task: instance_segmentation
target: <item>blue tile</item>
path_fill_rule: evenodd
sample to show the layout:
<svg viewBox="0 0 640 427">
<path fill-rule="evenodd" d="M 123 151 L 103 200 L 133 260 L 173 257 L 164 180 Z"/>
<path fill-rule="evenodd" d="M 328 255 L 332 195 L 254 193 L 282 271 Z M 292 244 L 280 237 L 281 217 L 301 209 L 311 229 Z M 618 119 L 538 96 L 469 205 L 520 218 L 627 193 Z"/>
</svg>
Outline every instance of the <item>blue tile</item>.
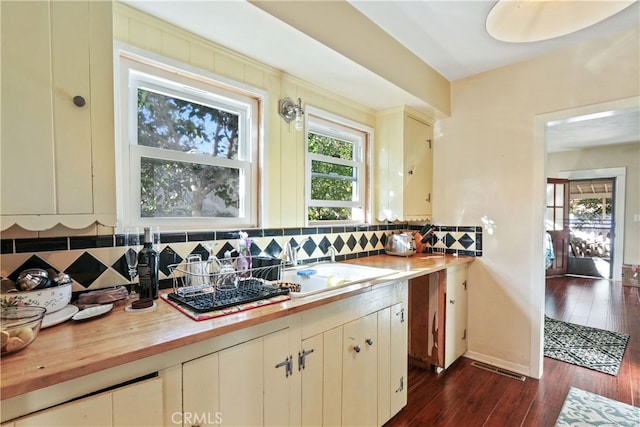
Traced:
<svg viewBox="0 0 640 427">
<path fill-rule="evenodd" d="M 92 236 L 70 237 L 69 240 L 70 249 L 88 249 L 95 248 L 114 247 L 114 235 L 104 235 L 102 236 Z"/>
<path fill-rule="evenodd" d="M 185 232 L 178 232 L 176 233 L 161 233 L 160 235 L 160 239 L 161 243 L 182 243 L 187 242 L 187 233 Z"/>
<path fill-rule="evenodd" d="M 19 274 L 23 271 L 27 269 L 35 268 L 39 268 L 47 270 L 53 267 L 37 255 L 33 255 L 24 262 L 14 271 L 7 276 L 10 279 L 15 282 L 17 282 Z M 57 273 L 59 272 L 55 269 L 52 269 Z"/>
<path fill-rule="evenodd" d="M 107 267 L 87 252 L 85 252 L 64 271 L 69 276 L 86 288 L 88 288 L 103 272 L 107 270 Z"/>
<path fill-rule="evenodd" d="M 458 242 L 466 249 L 467 249 L 474 243 L 474 239 L 466 233 L 458 239 Z"/>
<path fill-rule="evenodd" d="M 0 240 L 0 254 L 9 254 L 13 253 L 13 246 L 14 242 L 13 239 L 4 239 Z"/>
<path fill-rule="evenodd" d="M 347 247 L 349 247 L 349 248 L 352 252 L 357 244 L 357 241 L 353 235 L 350 235 L 346 243 Z"/>
<path fill-rule="evenodd" d="M 159 270 L 163 272 L 167 276 L 171 276 L 171 270 L 169 266 L 181 263 L 183 258 L 175 252 L 170 246 L 166 246 L 159 254 Z M 208 260 L 208 254 L 207 257 Z"/>
<path fill-rule="evenodd" d="M 263 231 L 264 237 L 283 236 L 284 234 L 283 229 L 279 228 L 272 228 L 268 229 L 264 229 Z"/>
<path fill-rule="evenodd" d="M 269 243 L 264 250 L 264 252 L 273 257 L 280 257 L 281 254 L 283 249 L 277 242 L 276 240 L 272 239 Z"/>
<path fill-rule="evenodd" d="M 68 237 L 61 237 L 59 238 L 24 239 L 16 239 L 15 242 L 16 253 L 38 252 L 53 251 L 64 251 L 68 250 Z"/>
<path fill-rule="evenodd" d="M 202 241 L 211 241 L 215 240 L 215 232 L 211 231 L 207 231 L 209 232 L 187 232 L 187 239 L 189 242 Z M 161 242 L 162 240 L 162 232 L 161 234 Z"/>
<path fill-rule="evenodd" d="M 283 231 L 283 235 L 286 236 L 301 235 L 302 233 L 302 229 L 300 228 L 285 228 Z"/>
<path fill-rule="evenodd" d="M 369 243 L 369 242 L 366 236 L 363 234 L 359 240 L 359 243 L 362 249 L 365 249 L 367 244 Z"/>
<path fill-rule="evenodd" d="M 339 236 L 338 236 L 333 243 L 334 248 L 338 251 L 336 252 L 341 252 L 345 244 L 344 240 Z"/>
</svg>

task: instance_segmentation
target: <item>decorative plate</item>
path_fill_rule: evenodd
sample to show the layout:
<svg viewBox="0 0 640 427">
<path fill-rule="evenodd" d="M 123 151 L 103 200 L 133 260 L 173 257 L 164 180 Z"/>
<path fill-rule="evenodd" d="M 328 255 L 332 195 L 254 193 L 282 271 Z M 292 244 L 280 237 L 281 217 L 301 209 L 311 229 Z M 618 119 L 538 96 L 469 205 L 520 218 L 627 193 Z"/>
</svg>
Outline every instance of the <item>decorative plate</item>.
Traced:
<svg viewBox="0 0 640 427">
<path fill-rule="evenodd" d="M 72 319 L 78 321 L 85 320 L 103 315 L 111 311 L 113 307 L 113 303 L 92 307 L 90 307 L 80 311 L 74 315 L 73 315 Z"/>
</svg>

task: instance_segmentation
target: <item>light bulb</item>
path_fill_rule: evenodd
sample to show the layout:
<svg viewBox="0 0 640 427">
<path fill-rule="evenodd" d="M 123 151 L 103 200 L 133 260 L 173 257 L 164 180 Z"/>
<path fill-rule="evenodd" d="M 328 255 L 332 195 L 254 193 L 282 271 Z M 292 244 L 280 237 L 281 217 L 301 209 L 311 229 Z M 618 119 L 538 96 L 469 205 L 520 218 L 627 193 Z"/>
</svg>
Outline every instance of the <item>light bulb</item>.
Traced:
<svg viewBox="0 0 640 427">
<path fill-rule="evenodd" d="M 296 111 L 295 122 L 295 128 L 297 131 L 301 131 L 303 128 L 302 115 L 299 110 Z"/>
</svg>

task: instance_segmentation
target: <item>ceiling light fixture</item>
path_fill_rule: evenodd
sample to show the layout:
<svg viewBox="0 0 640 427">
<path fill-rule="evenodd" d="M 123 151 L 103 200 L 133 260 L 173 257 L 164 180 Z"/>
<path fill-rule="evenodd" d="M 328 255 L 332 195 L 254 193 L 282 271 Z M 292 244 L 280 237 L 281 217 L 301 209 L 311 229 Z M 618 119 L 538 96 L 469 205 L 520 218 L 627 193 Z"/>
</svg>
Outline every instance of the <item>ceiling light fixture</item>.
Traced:
<svg viewBox="0 0 640 427">
<path fill-rule="evenodd" d="M 299 131 L 303 129 L 302 115 L 305 113 L 302 107 L 301 98 L 298 98 L 297 106 L 289 97 L 279 100 L 279 115 L 288 123 L 295 119 L 295 129 Z"/>
<path fill-rule="evenodd" d="M 541 41 L 569 34 L 586 28 L 614 15 L 635 3 L 637 0 L 594 1 L 589 0 L 499 0 L 489 12 L 486 22 L 486 28 L 489 34 L 497 40 L 516 43 Z"/>
</svg>

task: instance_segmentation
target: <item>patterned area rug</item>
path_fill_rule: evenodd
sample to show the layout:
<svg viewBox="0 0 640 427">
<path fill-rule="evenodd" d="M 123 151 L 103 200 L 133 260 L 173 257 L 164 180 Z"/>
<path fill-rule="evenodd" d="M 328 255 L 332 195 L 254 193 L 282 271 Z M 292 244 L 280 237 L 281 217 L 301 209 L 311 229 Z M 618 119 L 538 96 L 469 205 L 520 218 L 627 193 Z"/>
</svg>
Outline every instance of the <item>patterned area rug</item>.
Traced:
<svg viewBox="0 0 640 427">
<path fill-rule="evenodd" d="M 582 390 L 571 387 L 566 398 L 555 426 L 560 427 L 570 426 L 574 427 L 601 426 L 638 427 L 640 424 L 640 408 L 610 399 Z"/>
<path fill-rule="evenodd" d="M 620 365 L 629 339 L 629 335 L 558 321 L 545 316 L 544 347 L 544 356 L 552 358 L 612 375 L 617 376 Z"/>
</svg>

